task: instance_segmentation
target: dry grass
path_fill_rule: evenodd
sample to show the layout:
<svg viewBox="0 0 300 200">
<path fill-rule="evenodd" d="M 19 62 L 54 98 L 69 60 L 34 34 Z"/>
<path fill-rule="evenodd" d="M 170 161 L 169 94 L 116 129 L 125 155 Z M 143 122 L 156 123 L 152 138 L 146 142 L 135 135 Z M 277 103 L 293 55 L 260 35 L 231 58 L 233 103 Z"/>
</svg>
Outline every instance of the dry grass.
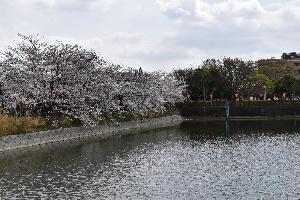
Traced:
<svg viewBox="0 0 300 200">
<path fill-rule="evenodd" d="M 0 115 L 0 136 L 15 134 L 18 134 L 32 132 L 40 130 L 44 127 L 44 120 L 40 117 L 15 117 L 4 115 Z"/>
</svg>

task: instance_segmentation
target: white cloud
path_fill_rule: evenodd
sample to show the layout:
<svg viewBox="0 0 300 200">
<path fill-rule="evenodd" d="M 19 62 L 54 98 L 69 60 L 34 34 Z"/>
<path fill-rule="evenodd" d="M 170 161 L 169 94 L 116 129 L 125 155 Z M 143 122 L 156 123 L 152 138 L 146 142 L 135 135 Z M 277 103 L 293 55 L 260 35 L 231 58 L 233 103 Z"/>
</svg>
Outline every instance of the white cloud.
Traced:
<svg viewBox="0 0 300 200">
<path fill-rule="evenodd" d="M 260 0 L 225 0 L 217 2 L 214 2 L 206 0 L 157 0 L 161 10 L 164 14 L 172 19 L 183 20 L 184 23 L 196 24 L 200 26 L 208 26 L 208 27 L 220 25 L 226 26 L 229 25 L 241 26 L 246 25 L 251 25 L 256 28 L 261 28 L 272 25 L 273 28 L 282 28 L 287 21 L 284 20 L 288 18 L 294 22 L 300 21 L 300 4 L 295 4 L 294 1 L 290 1 L 289 6 L 284 6 L 281 4 L 275 3 L 271 9 L 269 7 L 273 3 L 269 1 L 268 6 L 264 6 Z M 276 25 L 273 27 L 275 21 Z M 189 13 L 187 14 L 181 14 L 183 13 Z"/>
<path fill-rule="evenodd" d="M 300 39 L 300 11 L 300 0 L 157 0 L 153 1 L 145 0 L 0 0 L 0 49 L 2 50 L 16 38 L 18 32 L 26 34 L 40 34 L 50 40 L 59 40 L 71 43 L 78 43 L 87 48 L 91 48 L 103 54 L 105 58 L 115 63 L 136 67 L 143 66 L 148 69 L 169 69 L 180 66 L 188 66 L 209 57 L 220 58 L 224 56 L 239 57 L 251 59 L 255 59 L 274 56 L 279 57 L 282 52 L 300 50 L 297 43 Z"/>
<path fill-rule="evenodd" d="M 13 0 L 15 1 L 7 0 L 1 0 L 4 2 L 1 2 L 2 6 L 4 5 L 15 6 L 26 8 L 35 7 L 35 6 L 43 8 L 52 9 L 61 9 L 82 10 L 89 10 L 106 11 L 110 8 L 114 1 L 115 0 Z"/>
<path fill-rule="evenodd" d="M 126 66 L 137 67 L 145 67 L 149 70 L 156 70 L 161 69 L 166 70 L 170 70 L 174 67 L 177 67 L 182 64 L 188 64 L 184 61 L 188 61 L 191 56 L 183 47 L 176 47 L 171 44 L 167 44 L 167 38 L 173 38 L 172 33 L 167 33 L 163 34 L 159 37 L 155 38 L 149 38 L 149 36 L 143 33 L 138 33 L 119 32 L 107 35 L 103 37 L 103 44 L 101 50 L 104 56 L 117 63 L 122 64 Z"/>
<path fill-rule="evenodd" d="M 294 42 L 300 39 L 300 28 L 296 25 L 300 23 L 300 3 L 292 0 L 288 1 L 283 1 L 279 0 L 269 1 L 248 0 L 176 0 L 156 0 L 161 10 L 168 18 L 177 24 L 176 35 L 170 42 L 188 48 L 195 48 L 200 50 L 204 50 L 213 57 L 232 56 L 236 56 L 252 58 L 257 58 L 259 54 L 262 57 L 274 53 L 273 56 L 277 56 L 284 51 L 296 50 L 297 46 Z M 182 13 L 190 13 L 187 15 L 180 14 Z"/>
<path fill-rule="evenodd" d="M 107 60 L 116 64 L 124 65 L 126 67 L 130 67 L 137 68 L 142 66 L 148 70 L 165 70 L 169 71 L 174 67 L 178 67 L 182 64 L 188 64 L 188 62 L 181 62 L 183 58 L 186 61 L 188 61 L 194 54 L 188 51 L 183 48 L 179 49 L 173 48 L 175 46 L 169 45 L 164 42 L 166 38 L 169 38 L 172 33 L 163 34 L 163 37 L 156 39 L 149 39 L 145 34 L 141 33 L 116 32 L 116 33 L 104 35 L 101 37 L 95 37 L 87 39 L 79 39 L 68 37 L 63 37 L 49 36 L 43 37 L 47 41 L 51 43 L 58 41 L 71 44 L 77 44 L 85 48 L 97 50 Z M 177 64 L 173 64 L 176 60 Z"/>
</svg>

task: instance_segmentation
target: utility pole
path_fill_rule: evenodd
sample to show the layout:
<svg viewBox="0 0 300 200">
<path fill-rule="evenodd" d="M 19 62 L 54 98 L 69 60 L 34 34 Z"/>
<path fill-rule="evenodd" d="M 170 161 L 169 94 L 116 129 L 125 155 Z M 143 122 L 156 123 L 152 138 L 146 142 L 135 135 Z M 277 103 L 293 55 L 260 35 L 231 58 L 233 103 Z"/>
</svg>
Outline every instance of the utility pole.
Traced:
<svg viewBox="0 0 300 200">
<path fill-rule="evenodd" d="M 266 91 L 267 87 L 265 86 L 263 86 L 264 90 L 264 101 L 268 100 L 267 99 L 267 89 Z"/>
</svg>

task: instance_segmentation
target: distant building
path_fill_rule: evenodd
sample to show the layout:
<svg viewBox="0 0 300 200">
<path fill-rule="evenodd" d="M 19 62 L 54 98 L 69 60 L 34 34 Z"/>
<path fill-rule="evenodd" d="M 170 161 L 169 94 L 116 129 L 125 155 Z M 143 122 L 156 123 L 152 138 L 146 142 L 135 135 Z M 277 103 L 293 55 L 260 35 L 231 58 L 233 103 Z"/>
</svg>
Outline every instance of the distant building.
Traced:
<svg viewBox="0 0 300 200">
<path fill-rule="evenodd" d="M 290 53 L 283 53 L 281 58 L 287 60 L 288 60 L 294 64 L 296 65 L 298 74 L 300 75 L 300 53 L 292 52 Z"/>
</svg>

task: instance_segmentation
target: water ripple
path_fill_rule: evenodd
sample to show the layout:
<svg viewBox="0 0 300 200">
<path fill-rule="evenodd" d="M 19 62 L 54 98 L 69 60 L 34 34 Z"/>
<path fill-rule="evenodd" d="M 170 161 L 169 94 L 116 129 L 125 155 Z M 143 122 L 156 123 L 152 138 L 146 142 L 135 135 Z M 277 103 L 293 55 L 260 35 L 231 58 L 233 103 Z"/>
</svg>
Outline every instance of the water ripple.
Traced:
<svg viewBox="0 0 300 200">
<path fill-rule="evenodd" d="M 204 135 L 207 131 L 202 123 L 202 131 L 198 128 L 191 130 L 186 128 L 165 130 L 121 138 L 116 138 L 107 141 L 64 148 L 46 152 L 36 152 L 16 158 L 2 160 L 0 164 L 0 193 L 1 199 L 300 199 L 300 194 L 300 136 L 298 131 L 287 131 L 277 135 L 271 130 L 267 131 L 259 129 L 232 129 L 228 136 L 223 132 L 214 136 Z"/>
</svg>

